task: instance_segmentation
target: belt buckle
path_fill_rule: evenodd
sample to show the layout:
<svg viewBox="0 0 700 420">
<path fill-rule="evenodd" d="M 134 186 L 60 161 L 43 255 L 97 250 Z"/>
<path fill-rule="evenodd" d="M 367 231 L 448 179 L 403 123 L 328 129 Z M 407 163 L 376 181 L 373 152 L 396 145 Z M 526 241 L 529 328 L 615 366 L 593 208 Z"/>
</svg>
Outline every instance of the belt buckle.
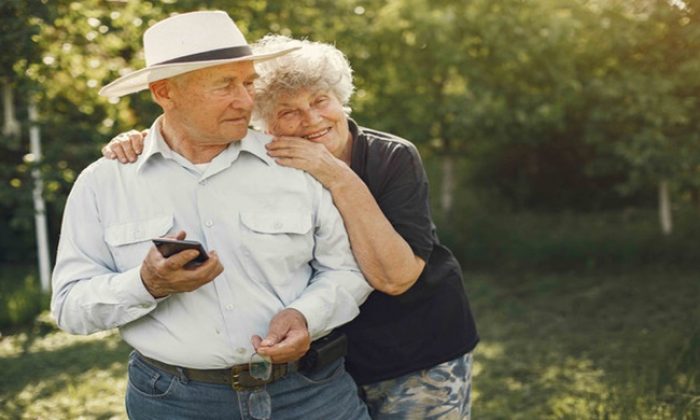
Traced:
<svg viewBox="0 0 700 420">
<path fill-rule="evenodd" d="M 255 378 L 251 376 L 246 368 L 247 367 L 240 366 L 238 367 L 233 367 L 231 370 L 231 385 L 234 390 L 239 391 L 253 391 L 261 389 L 263 386 L 272 381 L 263 381 Z"/>
<path fill-rule="evenodd" d="M 247 369 L 247 366 L 237 366 L 232 368 L 231 369 L 231 385 L 234 390 L 239 391 L 253 391 L 261 389 L 267 384 L 274 382 L 281 377 L 288 373 L 288 368 L 274 367 L 269 379 L 267 380 L 262 380 L 252 377 Z"/>
<path fill-rule="evenodd" d="M 239 391 L 243 391 L 247 389 L 241 382 L 241 374 L 245 372 L 242 366 L 235 366 L 231 368 L 231 385 L 234 390 Z"/>
</svg>

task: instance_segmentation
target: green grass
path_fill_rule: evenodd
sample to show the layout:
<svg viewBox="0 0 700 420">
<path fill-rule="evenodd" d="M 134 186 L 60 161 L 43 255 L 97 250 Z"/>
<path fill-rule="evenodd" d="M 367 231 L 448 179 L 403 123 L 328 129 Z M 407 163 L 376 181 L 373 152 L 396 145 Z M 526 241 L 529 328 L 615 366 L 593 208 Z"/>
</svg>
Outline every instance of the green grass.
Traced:
<svg viewBox="0 0 700 420">
<path fill-rule="evenodd" d="M 471 273 L 467 280 L 482 338 L 475 357 L 476 363 L 474 417 L 480 419 L 700 419 L 700 282 L 695 271 L 674 271 L 654 269 L 614 273 L 593 271 L 581 273 L 554 274 L 518 273 Z"/>
<path fill-rule="evenodd" d="M 482 339 L 475 354 L 473 418 L 480 419 L 700 419 L 700 284 L 696 270 L 648 268 L 631 271 L 591 271 L 547 273 L 507 271 L 465 273 Z M 81 338 L 56 331 L 45 312 L 32 324 L 0 339 L 0 419 L 98 419 L 125 418 L 123 400 L 126 384 L 126 361 L 129 350 L 114 331 Z"/>
<path fill-rule="evenodd" d="M 126 364 L 129 348 L 121 340 L 116 331 L 103 332 L 89 336 L 72 336 L 55 329 L 47 313 L 43 313 L 33 325 L 14 334 L 2 337 L 0 343 L 0 419 L 99 419 L 126 418 L 123 406 L 123 401 L 126 384 Z"/>
</svg>

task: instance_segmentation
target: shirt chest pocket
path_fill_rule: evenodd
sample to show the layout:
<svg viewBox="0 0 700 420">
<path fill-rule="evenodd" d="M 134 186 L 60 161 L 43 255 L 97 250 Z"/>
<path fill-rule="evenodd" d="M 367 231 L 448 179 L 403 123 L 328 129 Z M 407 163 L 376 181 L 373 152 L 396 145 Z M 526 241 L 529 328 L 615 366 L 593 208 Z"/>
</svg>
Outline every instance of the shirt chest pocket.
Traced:
<svg viewBox="0 0 700 420">
<path fill-rule="evenodd" d="M 152 244 L 151 239 L 163 236 L 173 227 L 173 219 L 172 215 L 160 215 L 152 218 L 108 226 L 104 229 L 105 240 L 111 251 L 118 269 L 121 272 L 134 268 L 142 263 L 148 251 Z"/>
<path fill-rule="evenodd" d="M 285 264 L 289 270 L 306 263 L 310 262 L 313 257 L 313 250 L 314 244 L 311 214 L 302 212 L 287 212 L 267 211 L 265 212 L 241 212 L 240 217 L 242 234 L 246 255 L 255 259 L 259 259 L 276 264 Z"/>
</svg>

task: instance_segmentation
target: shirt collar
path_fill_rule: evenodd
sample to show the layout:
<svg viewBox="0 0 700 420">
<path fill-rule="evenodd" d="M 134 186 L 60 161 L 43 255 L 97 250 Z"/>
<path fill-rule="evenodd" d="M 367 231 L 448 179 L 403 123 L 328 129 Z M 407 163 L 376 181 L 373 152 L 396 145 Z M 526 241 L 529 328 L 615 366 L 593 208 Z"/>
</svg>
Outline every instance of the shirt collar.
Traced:
<svg viewBox="0 0 700 420">
<path fill-rule="evenodd" d="M 352 119 L 353 118 L 348 117 L 348 124 L 350 133 L 353 141 L 357 139 L 360 134 L 361 136 L 362 132 L 362 131 L 358 124 Z"/>
<path fill-rule="evenodd" d="M 162 117 L 162 114 L 152 124 L 144 141 L 145 146 L 142 154 L 137 164 L 137 171 L 141 171 L 144 165 L 155 155 L 159 154 L 166 158 L 174 159 L 174 153 L 167 144 L 162 136 L 160 129 Z"/>
<path fill-rule="evenodd" d="M 237 159 L 241 151 L 250 153 L 269 165 L 273 165 L 274 161 L 267 153 L 265 146 L 272 138 L 271 136 L 249 129 L 245 137 L 239 141 L 232 142 L 229 147 L 213 160 L 222 160 L 231 163 Z M 137 164 L 137 170 L 141 171 L 143 167 L 154 156 L 158 154 L 166 158 L 177 160 L 175 152 L 168 146 L 163 137 L 161 131 L 162 114 L 153 122 L 145 139 L 145 146 L 142 154 Z"/>
<path fill-rule="evenodd" d="M 269 165 L 275 164 L 274 159 L 269 156 L 265 147 L 265 145 L 272 140 L 272 136 L 250 129 L 249 129 L 246 136 L 240 141 L 240 151 L 244 151 L 252 154 L 260 159 Z"/>
</svg>

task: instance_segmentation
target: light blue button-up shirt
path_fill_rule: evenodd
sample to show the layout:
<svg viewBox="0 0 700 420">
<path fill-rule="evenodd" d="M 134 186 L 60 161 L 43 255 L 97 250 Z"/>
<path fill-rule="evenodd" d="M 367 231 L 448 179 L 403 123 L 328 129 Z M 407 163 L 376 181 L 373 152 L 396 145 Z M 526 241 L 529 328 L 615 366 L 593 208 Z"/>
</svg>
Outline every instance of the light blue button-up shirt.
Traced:
<svg viewBox="0 0 700 420">
<path fill-rule="evenodd" d="M 284 308 L 296 308 L 306 317 L 311 335 L 315 339 L 358 315 L 360 305 L 372 290 L 361 274 L 351 253 L 343 222 L 328 191 L 306 173 L 277 165 L 266 153 L 264 145 L 270 138 L 252 130 L 239 142 L 235 142 L 213 159 L 203 172 L 169 148 L 160 134 L 158 119 L 151 128 L 144 152 L 135 164 L 125 165 L 115 160 L 100 159 L 84 170 L 75 182 L 66 205 L 53 280 L 52 312 L 60 327 L 73 333 L 84 334 L 118 327 L 125 341 L 145 355 L 170 364 L 194 368 L 219 368 L 247 362 L 252 350 L 251 335 L 265 336 L 272 317 Z M 188 239 L 200 241 L 208 250 L 217 250 L 224 272 L 209 283 L 192 292 L 175 294 L 156 300 L 146 290 L 140 278 L 140 266 L 152 244 L 151 239 L 185 229 Z"/>
</svg>

